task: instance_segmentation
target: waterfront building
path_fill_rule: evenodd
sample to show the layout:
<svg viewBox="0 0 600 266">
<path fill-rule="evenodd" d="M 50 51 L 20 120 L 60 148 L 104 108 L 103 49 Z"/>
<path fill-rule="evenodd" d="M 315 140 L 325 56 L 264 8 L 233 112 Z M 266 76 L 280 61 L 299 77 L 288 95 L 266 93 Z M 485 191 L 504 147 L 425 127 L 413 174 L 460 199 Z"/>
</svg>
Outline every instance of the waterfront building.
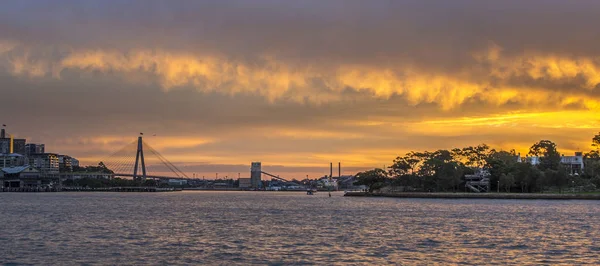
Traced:
<svg viewBox="0 0 600 266">
<path fill-rule="evenodd" d="M 252 179 L 250 178 L 240 178 L 238 179 L 239 183 L 239 188 L 248 189 L 248 188 L 252 188 Z"/>
<path fill-rule="evenodd" d="M 51 183 L 51 179 L 47 179 L 43 178 L 40 170 L 34 167 L 27 165 L 24 166 L 10 167 L 1 168 L 2 176 L 2 183 L 3 187 L 10 188 L 35 187 L 40 187 L 44 185 L 48 185 Z"/>
<path fill-rule="evenodd" d="M 45 144 L 39 144 L 29 143 L 25 145 L 26 155 L 28 156 L 32 154 L 41 154 L 45 153 Z"/>
<path fill-rule="evenodd" d="M 32 154 L 28 157 L 29 159 L 29 165 L 37 168 L 44 173 L 52 174 L 53 173 L 59 173 L 59 159 L 58 154 L 50 153 L 43 153 L 41 154 Z"/>
<path fill-rule="evenodd" d="M 113 174 L 107 173 L 96 173 L 76 172 L 68 172 L 66 173 L 60 173 L 60 176 L 65 179 L 70 179 L 72 180 L 85 178 L 96 179 L 104 179 L 109 180 L 113 178 Z"/>
<path fill-rule="evenodd" d="M 0 167 L 2 168 L 9 167 L 22 166 L 27 164 L 28 163 L 25 156 L 16 153 L 13 153 L 9 154 L 0 154 Z"/>
<path fill-rule="evenodd" d="M 174 186 L 180 186 L 187 185 L 187 180 L 173 179 L 169 179 L 168 182 L 169 185 Z"/>
</svg>

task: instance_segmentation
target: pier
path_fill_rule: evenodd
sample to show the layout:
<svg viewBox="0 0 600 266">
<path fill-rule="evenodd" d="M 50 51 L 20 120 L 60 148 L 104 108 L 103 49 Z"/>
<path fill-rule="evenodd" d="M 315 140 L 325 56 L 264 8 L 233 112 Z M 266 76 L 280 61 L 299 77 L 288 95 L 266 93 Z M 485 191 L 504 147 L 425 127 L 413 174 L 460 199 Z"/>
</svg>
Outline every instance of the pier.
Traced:
<svg viewBox="0 0 600 266">
<path fill-rule="evenodd" d="M 555 194 L 533 193 L 430 193 L 410 192 L 388 193 L 349 192 L 345 192 L 344 196 L 353 197 L 382 197 L 405 198 L 428 198 L 451 199 L 520 199 L 543 200 L 600 200 L 600 194 Z"/>
</svg>

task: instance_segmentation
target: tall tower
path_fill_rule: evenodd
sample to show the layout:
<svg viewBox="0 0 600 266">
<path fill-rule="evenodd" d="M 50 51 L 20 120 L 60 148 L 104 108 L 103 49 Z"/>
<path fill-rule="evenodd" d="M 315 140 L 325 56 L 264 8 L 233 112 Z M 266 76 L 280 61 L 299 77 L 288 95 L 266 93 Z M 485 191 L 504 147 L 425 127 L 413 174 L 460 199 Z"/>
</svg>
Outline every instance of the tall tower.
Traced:
<svg viewBox="0 0 600 266">
<path fill-rule="evenodd" d="M 331 161 L 330 163 L 330 172 L 329 179 L 333 178 L 332 177 L 333 169 L 333 165 Z"/>
<path fill-rule="evenodd" d="M 133 179 L 136 180 L 141 179 L 142 181 L 146 180 L 146 172 L 144 156 L 143 149 L 143 143 L 142 136 L 138 136 L 138 144 L 136 154 L 136 159 L 134 168 Z M 140 178 L 138 175 L 138 167 L 141 160 L 142 175 Z"/>
<path fill-rule="evenodd" d="M 251 167 L 251 184 L 252 188 L 260 188 L 261 186 L 261 177 L 262 175 L 261 162 L 252 162 Z"/>
</svg>

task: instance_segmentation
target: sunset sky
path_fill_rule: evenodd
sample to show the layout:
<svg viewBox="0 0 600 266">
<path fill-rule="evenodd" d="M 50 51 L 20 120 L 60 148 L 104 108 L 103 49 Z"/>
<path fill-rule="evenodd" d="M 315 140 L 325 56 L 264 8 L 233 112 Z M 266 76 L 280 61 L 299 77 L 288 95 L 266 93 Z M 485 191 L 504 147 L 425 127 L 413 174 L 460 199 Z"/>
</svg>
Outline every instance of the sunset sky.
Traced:
<svg viewBox="0 0 600 266">
<path fill-rule="evenodd" d="M 365 168 L 388 166 L 396 156 L 412 151 L 447 149 L 485 143 L 497 149 L 515 149 L 524 154 L 533 143 L 545 138 L 556 142 L 561 153 L 589 150 L 592 136 L 600 131 L 600 1 L 529 0 L 509 1 L 454 0 L 426 1 L 343 0 L 287 1 L 246 0 L 234 1 L 57 1 L 5 1 L 0 9 L 0 123 L 7 124 L 8 131 L 33 143 L 46 143 L 46 151 L 72 155 L 86 164 L 96 163 L 145 132 L 145 141 L 188 173 L 249 176 L 250 161 L 261 161 L 265 170 L 287 177 L 319 176 L 329 172 L 329 162 L 341 162 L 346 175 Z"/>
</svg>

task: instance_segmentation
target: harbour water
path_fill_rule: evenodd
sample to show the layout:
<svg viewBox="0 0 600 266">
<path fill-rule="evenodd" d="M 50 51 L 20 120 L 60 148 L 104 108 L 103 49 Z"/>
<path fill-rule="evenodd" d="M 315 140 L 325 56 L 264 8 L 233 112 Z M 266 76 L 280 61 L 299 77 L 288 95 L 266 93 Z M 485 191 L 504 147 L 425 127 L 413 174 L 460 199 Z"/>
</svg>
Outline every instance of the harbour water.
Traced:
<svg viewBox="0 0 600 266">
<path fill-rule="evenodd" d="M 88 192 L 54 193 L 0 193 L 0 263 L 5 264 L 66 265 L 187 265 L 193 264 L 230 265 L 268 264 L 273 265 L 306 264 L 485 264 L 600 264 L 600 205 L 595 201 L 564 200 L 423 199 L 355 197 L 343 197 L 341 193 L 328 194 L 320 192 L 310 196 L 300 192 L 221 192 L 196 191 L 168 193 L 92 193 Z"/>
</svg>

